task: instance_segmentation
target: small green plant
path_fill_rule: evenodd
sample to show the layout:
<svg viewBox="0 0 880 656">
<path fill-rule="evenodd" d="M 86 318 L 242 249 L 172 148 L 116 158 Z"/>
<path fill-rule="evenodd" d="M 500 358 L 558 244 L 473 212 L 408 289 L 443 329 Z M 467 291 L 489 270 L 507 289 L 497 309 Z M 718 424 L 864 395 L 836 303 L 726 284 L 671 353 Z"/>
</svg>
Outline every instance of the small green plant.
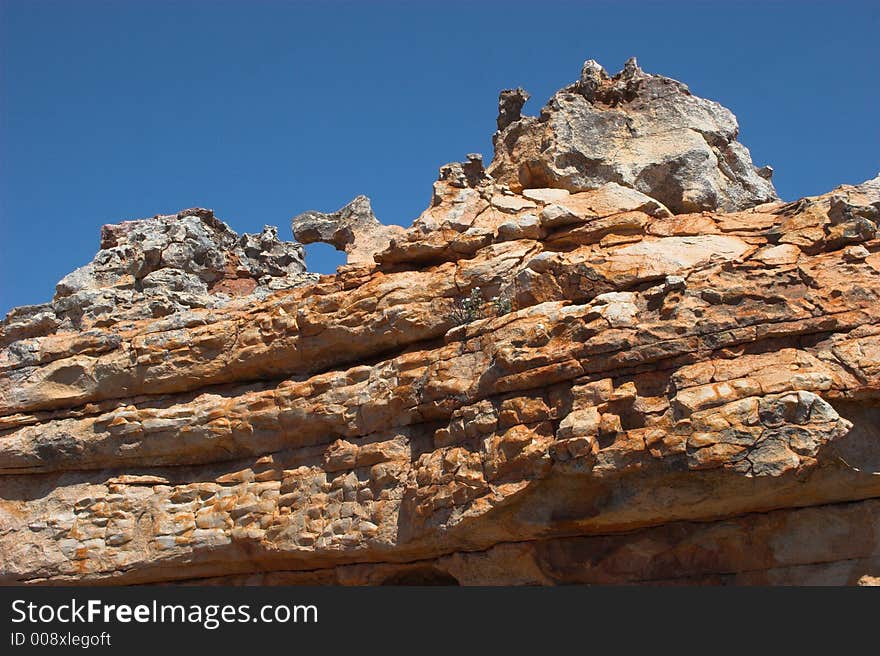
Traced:
<svg viewBox="0 0 880 656">
<path fill-rule="evenodd" d="M 512 311 L 512 300 L 505 294 L 501 294 L 492 298 L 489 302 L 484 301 L 480 287 L 474 287 L 467 296 L 463 296 L 455 299 L 451 313 L 451 318 L 455 325 L 463 325 L 483 318 L 506 315 Z"/>
<path fill-rule="evenodd" d="M 502 316 L 512 312 L 512 301 L 508 296 L 504 295 L 494 296 L 491 302 L 496 316 Z"/>
<path fill-rule="evenodd" d="M 453 322 L 457 325 L 461 325 L 470 323 L 481 317 L 481 311 L 484 303 L 480 287 L 474 287 L 470 292 L 468 296 L 455 299 L 451 315 Z"/>
</svg>

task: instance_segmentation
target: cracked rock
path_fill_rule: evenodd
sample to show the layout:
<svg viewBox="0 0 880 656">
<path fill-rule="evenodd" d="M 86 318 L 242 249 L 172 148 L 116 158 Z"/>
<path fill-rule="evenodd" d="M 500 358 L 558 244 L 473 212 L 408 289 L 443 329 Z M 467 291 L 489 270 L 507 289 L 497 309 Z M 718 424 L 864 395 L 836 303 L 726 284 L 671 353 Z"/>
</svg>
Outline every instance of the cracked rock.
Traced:
<svg viewBox="0 0 880 656">
<path fill-rule="evenodd" d="M 260 235 L 238 235 L 206 209 L 194 208 L 173 214 L 103 226 L 101 233 L 101 248 L 89 263 L 65 276 L 57 285 L 54 300 L 48 304 L 12 310 L 0 327 L 0 341 L 45 335 L 53 331 L 170 315 L 187 309 L 220 307 L 233 298 L 297 286 L 316 277 L 306 273 L 300 244 L 280 241 L 275 228 L 267 226 Z"/>
<path fill-rule="evenodd" d="M 613 78 L 595 61 L 585 62 L 580 80 L 556 93 L 537 117 L 512 118 L 518 114 L 520 94 L 503 92 L 495 141 L 495 157 L 487 172 L 495 179 L 516 191 L 536 187 L 558 187 L 574 192 L 591 190 L 611 181 L 638 190 L 659 201 L 676 213 L 710 210 L 737 211 L 778 199 L 770 179 L 771 169 L 754 167 L 748 150 L 736 140 L 739 126 L 733 114 L 718 103 L 693 95 L 686 85 L 666 77 L 644 73 L 633 58 Z"/>
</svg>

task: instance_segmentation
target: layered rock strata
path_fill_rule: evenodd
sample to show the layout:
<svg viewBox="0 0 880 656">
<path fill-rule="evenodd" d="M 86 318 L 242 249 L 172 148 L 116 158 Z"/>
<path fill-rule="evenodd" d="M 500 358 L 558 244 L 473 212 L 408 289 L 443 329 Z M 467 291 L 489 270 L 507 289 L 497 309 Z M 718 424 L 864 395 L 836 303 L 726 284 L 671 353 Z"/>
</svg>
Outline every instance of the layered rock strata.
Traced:
<svg viewBox="0 0 880 656">
<path fill-rule="evenodd" d="M 880 243 L 880 178 L 790 203 L 777 202 L 771 186 L 739 182 L 678 196 L 615 174 L 573 186 L 550 174 L 533 188 L 513 183 L 503 145 L 487 173 L 478 156 L 442 167 L 431 205 L 410 228 L 330 277 L 304 278 L 298 246 L 248 237 L 224 242 L 222 266 L 215 247 L 178 259 L 172 238 L 148 274 L 136 253 L 151 252 L 133 230 L 106 229 L 97 261 L 62 284 L 45 321 L 36 312 L 14 311 L 3 325 L 0 359 L 0 582 L 11 584 L 109 583 L 410 584 L 704 583 L 853 584 L 880 576 Z M 654 85 L 668 86 L 632 67 L 607 80 L 589 63 L 578 87 L 585 101 L 623 92 L 615 107 L 638 123 L 649 112 L 662 122 L 658 163 L 677 145 L 685 161 L 693 151 L 691 137 L 668 141 L 663 133 L 692 130 L 691 114 L 672 112 Z M 198 304 L 168 282 L 169 305 L 154 311 L 145 278 L 196 281 Z M 529 119 L 517 117 L 525 99 L 519 91 L 501 96 L 500 138 Z M 155 220 L 170 230 L 218 229 L 214 218 L 188 212 Z M 82 306 L 89 309 L 94 282 L 109 308 L 64 315 L 55 304 L 85 290 Z M 102 279 L 104 261 L 130 262 L 122 246 L 130 246 L 137 264 Z M 690 168 L 682 167 L 678 187 L 693 190 Z M 717 106 L 686 95 L 699 108 Z"/>
</svg>

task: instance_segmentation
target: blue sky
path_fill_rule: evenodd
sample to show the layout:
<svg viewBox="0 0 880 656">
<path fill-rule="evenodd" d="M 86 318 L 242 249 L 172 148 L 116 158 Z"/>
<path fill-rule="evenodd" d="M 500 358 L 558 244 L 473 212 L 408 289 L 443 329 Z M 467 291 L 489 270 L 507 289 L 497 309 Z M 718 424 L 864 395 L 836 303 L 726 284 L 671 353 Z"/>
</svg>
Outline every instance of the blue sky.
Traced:
<svg viewBox="0 0 880 656">
<path fill-rule="evenodd" d="M 0 314 L 13 306 L 48 301 L 62 275 L 90 260 L 97 249 L 100 225 L 198 206 L 210 207 L 237 232 L 256 232 L 265 224 L 279 225 L 282 237 L 291 239 L 289 218 L 305 209 L 335 210 L 360 193 L 370 196 L 381 221 L 407 225 L 427 206 L 438 166 L 477 151 L 490 159 L 498 90 L 520 84 L 533 94 L 525 112 L 536 113 L 553 91 L 576 79 L 584 59 L 594 58 L 614 73 L 634 54 L 645 70 L 681 79 L 695 92 L 732 108 L 757 165 L 772 163 L 779 195 L 789 200 L 873 177 L 880 168 L 880 78 L 880 3 L 872 2 L 528 2 L 354 2 L 90 1 L 0 0 Z M 327 245 L 308 246 L 309 268 L 328 273 L 343 259 Z"/>
</svg>

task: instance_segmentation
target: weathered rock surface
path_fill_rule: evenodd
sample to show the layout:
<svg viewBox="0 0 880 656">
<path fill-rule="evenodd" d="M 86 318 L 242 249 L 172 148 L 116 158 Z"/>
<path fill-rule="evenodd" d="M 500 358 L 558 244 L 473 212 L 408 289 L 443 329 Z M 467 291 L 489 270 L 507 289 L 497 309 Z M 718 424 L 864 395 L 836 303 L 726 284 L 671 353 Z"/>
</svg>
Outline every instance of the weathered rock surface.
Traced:
<svg viewBox="0 0 880 656">
<path fill-rule="evenodd" d="M 293 218 L 292 228 L 295 239 L 304 244 L 319 242 L 327 243 L 347 253 L 347 264 L 372 263 L 374 254 L 386 248 L 393 237 L 403 234 L 405 228 L 395 225 L 383 225 L 374 215 L 369 198 L 361 194 L 335 213 L 323 213 L 315 211 L 307 211 Z"/>
<path fill-rule="evenodd" d="M 262 233 L 239 236 L 207 209 L 193 208 L 174 214 L 102 226 L 100 249 L 91 262 L 64 277 L 57 285 L 54 299 L 48 304 L 15 308 L 0 325 L 0 344 L 5 345 L 19 339 L 98 326 L 107 327 L 121 322 L 162 317 L 192 309 L 220 307 L 237 298 L 250 295 L 263 296 L 271 290 L 284 289 L 315 280 L 316 275 L 306 273 L 301 244 L 279 241 L 276 228 L 267 225 Z"/>
<path fill-rule="evenodd" d="M 676 203 L 609 178 L 585 190 L 539 187 L 516 190 L 485 172 L 479 157 L 442 167 L 430 208 L 373 258 L 302 285 L 301 273 L 263 278 L 242 264 L 260 287 L 292 279 L 285 289 L 133 317 L 129 306 L 60 319 L 56 308 L 12 312 L 0 358 L 0 582 L 10 584 L 194 582 L 289 584 L 463 583 L 474 584 L 632 583 L 868 584 L 880 573 L 880 178 L 791 203 L 773 202 L 740 211 L 677 212 Z M 240 278 L 194 255 L 171 269 L 211 285 Z M 268 239 L 263 250 L 241 247 L 247 262 L 270 260 L 292 248 Z M 78 273 L 62 287 L 65 299 L 81 288 Z M 121 239 L 105 230 L 104 254 Z M 103 280 L 96 264 L 87 279 Z"/>
<path fill-rule="evenodd" d="M 636 189 L 658 200 L 677 213 L 719 209 L 737 211 L 778 199 L 770 179 L 772 168 L 755 169 L 747 149 L 737 141 L 738 125 L 733 113 L 716 103 L 693 95 L 686 85 L 672 79 L 643 72 L 634 58 L 613 78 L 595 61 L 587 61 L 577 82 L 556 93 L 542 110 L 539 117 L 520 117 L 520 109 L 528 96 L 522 89 L 503 91 L 499 103 L 498 131 L 494 139 L 496 156 L 488 171 L 496 180 L 518 191 L 530 187 L 554 187 L 576 192 L 592 189 L 610 181 Z"/>
</svg>

